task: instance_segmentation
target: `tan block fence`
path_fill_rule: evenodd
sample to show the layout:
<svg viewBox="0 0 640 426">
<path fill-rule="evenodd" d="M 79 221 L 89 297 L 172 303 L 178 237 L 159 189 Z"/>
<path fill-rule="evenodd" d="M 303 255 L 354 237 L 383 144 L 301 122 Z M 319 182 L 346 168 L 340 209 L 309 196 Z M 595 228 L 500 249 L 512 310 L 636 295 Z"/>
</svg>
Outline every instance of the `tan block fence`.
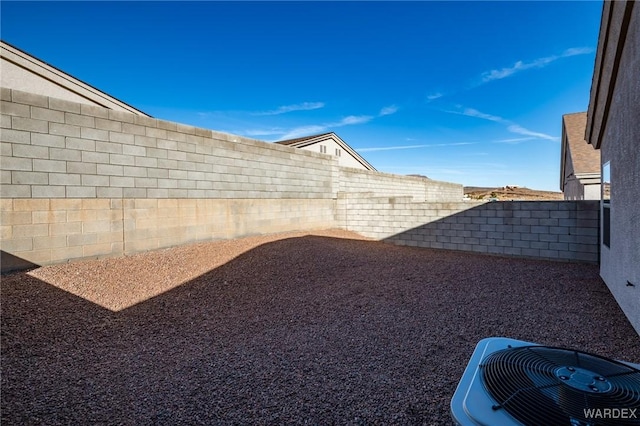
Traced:
<svg viewBox="0 0 640 426">
<path fill-rule="evenodd" d="M 337 200 L 339 191 L 370 191 L 372 195 L 401 194 L 423 200 L 436 198 L 454 200 L 462 199 L 462 185 L 339 167 L 336 157 L 113 110 L 1 88 L 0 169 L 2 271 L 33 264 L 40 265 L 77 259 L 120 255 L 199 241 L 234 238 L 248 235 L 339 227 Z"/>
</svg>

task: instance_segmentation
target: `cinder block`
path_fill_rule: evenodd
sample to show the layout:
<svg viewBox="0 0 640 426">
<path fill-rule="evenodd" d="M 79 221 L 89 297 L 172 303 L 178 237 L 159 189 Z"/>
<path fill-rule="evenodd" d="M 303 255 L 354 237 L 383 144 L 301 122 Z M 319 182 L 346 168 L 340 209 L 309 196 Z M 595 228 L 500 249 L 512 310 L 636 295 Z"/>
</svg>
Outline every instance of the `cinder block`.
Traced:
<svg viewBox="0 0 640 426">
<path fill-rule="evenodd" d="M 558 240 L 558 235 L 550 234 L 539 234 L 538 239 L 540 241 L 553 242 L 557 242 Z"/>
<path fill-rule="evenodd" d="M 51 122 L 64 123 L 64 112 L 41 107 L 31 106 L 31 118 L 39 120 L 42 120 Z"/>
<path fill-rule="evenodd" d="M 549 242 L 532 241 L 530 244 L 530 247 L 534 249 L 538 249 L 545 250 L 549 248 Z"/>
<path fill-rule="evenodd" d="M 0 221 L 3 226 L 8 226 L 19 225 L 32 224 L 32 211 L 0 211 Z M 15 201 L 20 201 L 19 199 Z"/>
<path fill-rule="evenodd" d="M 2 250 L 7 252 L 14 253 L 33 250 L 33 239 L 29 237 L 27 238 L 15 238 L 15 237 L 9 240 L 5 240 L 1 241 L 2 245 L 1 246 Z"/>
<path fill-rule="evenodd" d="M 566 219 L 572 217 L 572 215 L 570 211 L 564 210 L 560 210 L 556 211 L 551 211 L 550 214 L 550 218 L 553 219 Z"/>
<path fill-rule="evenodd" d="M 168 189 L 161 189 L 163 188 L 157 189 L 153 188 L 149 188 L 147 191 L 147 196 L 150 198 L 168 198 L 169 194 Z"/>
<path fill-rule="evenodd" d="M 7 170 L 0 170 L 0 187 L 3 185 L 10 185 L 11 183 L 11 171 Z"/>
<path fill-rule="evenodd" d="M 84 222 L 82 226 L 83 234 L 92 233 L 96 233 L 111 232 L 111 225 L 110 221 L 92 221 L 90 222 Z"/>
<path fill-rule="evenodd" d="M 12 101 L 18 103 L 32 105 L 42 107 L 48 107 L 48 98 L 44 96 L 29 92 L 12 89 Z"/>
<path fill-rule="evenodd" d="M 50 122 L 49 125 L 49 133 L 53 135 L 57 135 L 78 138 L 80 137 L 80 127 L 72 125 Z"/>
<path fill-rule="evenodd" d="M 97 186 L 108 187 L 110 182 L 109 181 L 110 177 L 102 175 L 93 175 L 82 175 L 82 186 Z"/>
<path fill-rule="evenodd" d="M 81 104 L 81 114 L 96 117 L 107 119 L 108 117 L 108 109 L 102 107 L 86 104 Z"/>
<path fill-rule="evenodd" d="M 126 198 L 145 198 L 147 197 L 147 193 L 146 188 L 123 188 L 123 196 Z"/>
<path fill-rule="evenodd" d="M 112 243 L 105 243 L 101 244 L 88 245 L 83 246 L 83 256 L 86 257 L 103 256 L 112 254 Z"/>
<path fill-rule="evenodd" d="M 147 148 L 147 154 L 150 156 L 142 157 L 136 157 L 134 158 L 134 162 L 135 166 L 142 167 L 157 167 L 158 163 L 158 159 L 153 157 L 152 155 L 153 155 L 150 151 L 156 149 L 152 148 Z"/>
<path fill-rule="evenodd" d="M 516 218 L 528 218 L 532 217 L 531 214 L 532 213 L 528 210 L 522 210 L 518 211 L 514 211 L 513 213 L 513 217 Z"/>
<path fill-rule="evenodd" d="M 65 136 L 56 135 L 44 134 L 35 133 L 31 135 L 31 145 L 38 145 L 52 147 L 61 148 L 65 148 Z"/>
<path fill-rule="evenodd" d="M 97 167 L 95 163 L 75 162 L 67 162 L 67 173 L 82 174 L 97 174 Z"/>
<path fill-rule="evenodd" d="M 153 138 L 145 136 L 138 135 L 134 135 L 134 141 L 135 145 L 143 146 L 148 147 L 154 148 L 157 146 L 155 137 Z"/>
<path fill-rule="evenodd" d="M 78 126 L 86 128 L 95 128 L 95 118 L 91 116 L 81 115 L 75 113 L 65 112 L 65 123 L 71 125 Z"/>
<path fill-rule="evenodd" d="M 120 187 L 97 187 L 96 190 L 97 197 L 102 198 L 122 198 L 123 196 L 123 189 Z"/>
<path fill-rule="evenodd" d="M 155 138 L 166 139 L 167 137 L 167 131 L 164 129 L 150 127 L 146 127 L 145 130 L 145 136 L 152 137 L 150 138 Z"/>
<path fill-rule="evenodd" d="M 65 186 L 55 186 L 49 185 L 45 186 L 31 185 L 31 196 L 34 198 L 65 198 Z"/>
<path fill-rule="evenodd" d="M 52 250 L 51 257 L 52 261 L 56 262 L 64 260 L 78 259 L 83 257 L 82 247 L 66 247 L 64 248 L 60 248 L 56 250 Z"/>
<path fill-rule="evenodd" d="M 157 126 L 158 128 L 167 130 L 175 132 L 177 131 L 177 124 L 178 123 L 161 120 L 157 120 Z"/>
<path fill-rule="evenodd" d="M 123 145 L 118 143 L 100 141 L 96 141 L 95 148 L 96 152 L 101 152 L 117 154 L 122 154 L 123 150 Z"/>
<path fill-rule="evenodd" d="M 53 160 L 57 160 L 72 161 L 78 162 L 82 160 L 82 156 L 81 151 L 77 150 L 64 149 L 56 148 L 49 148 L 49 159 Z"/>
<path fill-rule="evenodd" d="M 109 137 L 110 141 L 126 144 L 133 146 L 135 138 L 133 134 L 123 133 L 109 132 Z"/>
<path fill-rule="evenodd" d="M 11 89 L 4 87 L 0 87 L 0 99 L 4 101 L 11 101 Z"/>
<path fill-rule="evenodd" d="M 12 231 L 13 238 L 32 238 L 38 236 L 48 236 L 49 224 L 26 224 L 24 225 L 14 225 Z"/>
<path fill-rule="evenodd" d="M 550 218 L 550 212 L 547 210 L 537 210 L 531 212 L 531 217 L 534 218 L 542 219 L 546 219 Z"/>
<path fill-rule="evenodd" d="M 151 157 L 167 159 L 168 157 L 168 151 L 163 149 L 153 148 L 147 148 L 147 156 Z"/>
<path fill-rule="evenodd" d="M 98 141 L 109 141 L 109 132 L 106 130 L 91 128 L 85 127 L 81 127 L 81 138 L 86 139 L 92 139 Z"/>
<path fill-rule="evenodd" d="M 539 249 L 527 248 L 523 248 L 521 251 L 522 255 L 525 256 L 536 257 L 540 257 L 540 251 Z"/>
<path fill-rule="evenodd" d="M 175 141 L 170 141 L 162 139 L 158 139 L 157 142 L 157 147 L 163 149 L 172 150 L 176 150 L 178 149 L 177 144 L 179 144 Z"/>
<path fill-rule="evenodd" d="M 130 124 L 135 122 L 135 114 L 125 111 L 108 110 L 108 116 L 110 120 L 119 121 L 124 123 L 122 124 L 128 123 Z"/>
<path fill-rule="evenodd" d="M 549 234 L 550 231 L 548 226 L 531 226 L 531 231 L 532 233 L 541 234 Z"/>
<path fill-rule="evenodd" d="M 151 168 L 147 169 L 147 177 L 165 179 L 169 177 L 169 170 L 165 169 L 158 169 Z"/>
<path fill-rule="evenodd" d="M 7 101 L 0 101 L 0 109 L 2 113 L 11 116 L 15 116 L 29 118 L 30 116 L 30 109 L 29 105 L 21 104 L 16 103 Z"/>
<path fill-rule="evenodd" d="M 109 119 L 97 118 L 95 120 L 95 128 L 98 129 L 107 130 L 113 132 L 122 132 L 122 123 L 118 121 L 114 121 Z"/>
<path fill-rule="evenodd" d="M 95 146 L 96 142 L 92 140 L 76 138 L 72 137 L 65 137 L 65 144 L 66 148 L 71 149 L 87 151 L 95 151 Z"/>
<path fill-rule="evenodd" d="M 109 153 L 103 153 L 88 151 L 82 151 L 82 161 L 85 163 L 90 163 L 109 164 Z"/>
<path fill-rule="evenodd" d="M 129 123 L 123 123 L 122 126 L 122 131 L 124 134 L 139 135 L 145 135 L 145 128 L 146 127 L 135 124 Z"/>
<path fill-rule="evenodd" d="M 96 187 L 80 186 L 66 186 L 66 197 L 71 198 L 96 198 Z"/>
<path fill-rule="evenodd" d="M 22 117 L 13 116 L 11 124 L 13 130 L 22 130 L 31 132 L 44 133 L 48 133 L 48 122 L 45 121 Z"/>
<path fill-rule="evenodd" d="M 147 177 L 147 168 L 143 167 L 129 166 L 124 166 L 124 176 L 143 177 Z"/>
<path fill-rule="evenodd" d="M 123 176 L 124 172 L 123 166 L 118 165 L 102 164 L 97 164 L 97 174 L 107 176 Z"/>
<path fill-rule="evenodd" d="M 176 142 L 177 144 L 178 150 L 183 151 L 189 153 L 196 153 L 196 148 L 195 144 L 191 143 L 183 142 Z M 201 158 L 202 158 L 202 154 L 198 154 Z"/>
<path fill-rule="evenodd" d="M 63 174 L 53 173 L 49 173 L 49 184 L 54 185 L 81 185 L 81 179 L 80 174 L 71 174 L 67 173 Z"/>
<path fill-rule="evenodd" d="M 29 158 L 8 157 L 2 159 L 2 168 L 5 170 L 33 170 L 33 160 Z M 17 145 L 13 147 L 14 151 L 19 146 Z"/>
<path fill-rule="evenodd" d="M 45 146 L 39 146 L 18 144 L 14 144 L 12 148 L 13 156 L 16 157 L 26 158 L 30 158 L 49 159 L 49 148 Z M 9 157 L 3 158 L 2 167 L 5 168 L 5 161 L 9 160 Z M 31 162 L 29 159 L 29 165 Z"/>
<path fill-rule="evenodd" d="M 79 103 L 73 102 L 66 100 L 54 98 L 48 98 L 48 107 L 51 109 L 66 112 L 70 112 L 80 114 L 81 110 Z"/>
<path fill-rule="evenodd" d="M 157 188 L 157 179 L 155 178 L 148 178 L 136 177 L 135 180 L 135 186 L 138 188 Z"/>
<path fill-rule="evenodd" d="M 50 172 L 57 172 L 62 173 L 66 172 L 67 165 L 66 167 L 66 161 L 54 160 L 33 159 L 33 171 Z"/>
<path fill-rule="evenodd" d="M 34 250 L 53 249 L 57 248 L 66 247 L 67 243 L 67 239 L 66 236 L 38 236 L 33 238 L 33 246 Z"/>
<path fill-rule="evenodd" d="M 3 128 L 0 131 L 0 140 L 4 142 L 9 142 L 19 144 L 30 144 L 31 136 L 30 132 Z"/>
<path fill-rule="evenodd" d="M 135 182 L 133 177 L 128 177 L 111 176 L 109 179 L 110 186 L 115 187 L 135 187 Z"/>
<path fill-rule="evenodd" d="M 25 171 L 12 171 L 12 184 L 17 185 L 42 184 L 48 184 L 48 173 Z"/>
</svg>

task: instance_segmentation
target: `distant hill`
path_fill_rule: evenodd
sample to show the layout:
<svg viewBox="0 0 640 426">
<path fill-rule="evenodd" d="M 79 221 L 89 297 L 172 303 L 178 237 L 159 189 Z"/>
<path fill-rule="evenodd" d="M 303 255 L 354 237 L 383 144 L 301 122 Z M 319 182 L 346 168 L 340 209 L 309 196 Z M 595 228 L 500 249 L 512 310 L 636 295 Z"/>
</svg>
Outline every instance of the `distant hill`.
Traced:
<svg viewBox="0 0 640 426">
<path fill-rule="evenodd" d="M 477 187 L 469 186 L 464 188 L 464 194 L 468 196 L 469 198 L 483 200 L 495 199 L 499 201 L 531 201 L 554 200 L 561 200 L 565 198 L 561 192 L 535 190 L 523 187 L 518 187 L 510 186 L 494 188 L 486 187 Z"/>
</svg>

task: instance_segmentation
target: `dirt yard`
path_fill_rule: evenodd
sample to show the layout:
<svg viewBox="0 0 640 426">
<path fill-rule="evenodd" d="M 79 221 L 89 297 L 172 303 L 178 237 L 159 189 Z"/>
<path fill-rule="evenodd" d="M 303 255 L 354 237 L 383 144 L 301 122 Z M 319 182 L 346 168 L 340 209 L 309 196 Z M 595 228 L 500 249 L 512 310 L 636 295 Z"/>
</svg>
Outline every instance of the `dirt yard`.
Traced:
<svg viewBox="0 0 640 426">
<path fill-rule="evenodd" d="M 3 425 L 55 424 L 156 425 L 195 424 L 451 424 L 449 402 L 476 343 L 484 337 L 503 336 L 549 345 L 579 349 L 627 361 L 640 362 L 640 341 L 592 265 L 528 260 L 402 247 L 367 240 L 342 230 L 304 234 L 289 234 L 192 245 L 121 258 L 72 263 L 1 276 L 1 419 Z"/>
</svg>

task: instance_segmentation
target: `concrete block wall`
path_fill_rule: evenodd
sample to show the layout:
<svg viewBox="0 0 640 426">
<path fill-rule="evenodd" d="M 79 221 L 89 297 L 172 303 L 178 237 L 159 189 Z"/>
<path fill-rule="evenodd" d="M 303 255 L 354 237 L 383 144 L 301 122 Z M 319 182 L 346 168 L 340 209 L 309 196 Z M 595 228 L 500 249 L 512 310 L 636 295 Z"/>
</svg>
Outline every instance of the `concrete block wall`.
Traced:
<svg viewBox="0 0 640 426">
<path fill-rule="evenodd" d="M 74 259 L 120 255 L 208 239 L 231 238 L 252 234 L 336 227 L 335 219 L 338 170 L 337 161 L 330 156 L 84 104 L 3 88 L 1 92 L 0 170 L 2 270 L 61 262 Z"/>
<path fill-rule="evenodd" d="M 404 176 L 352 168 L 341 167 L 339 173 L 339 191 L 345 193 L 369 193 L 374 196 L 385 196 L 389 197 L 402 196 L 411 196 L 416 201 L 463 201 L 463 186 L 459 184 L 437 181 L 418 177 Z"/>
<path fill-rule="evenodd" d="M 409 197 L 367 197 L 362 194 L 356 195 L 342 194 L 338 201 L 341 219 L 346 229 L 377 239 L 403 245 L 545 259 L 598 263 L 598 242 L 599 206 L 597 201 L 560 201 L 480 203 L 476 202 L 420 203 L 414 201 Z"/>
<path fill-rule="evenodd" d="M 336 161 L 329 156 L 155 119 L 3 88 L 1 144 L 2 148 L 2 196 L 8 198 L 221 198 L 227 199 L 250 198 L 335 199 Z"/>
</svg>

